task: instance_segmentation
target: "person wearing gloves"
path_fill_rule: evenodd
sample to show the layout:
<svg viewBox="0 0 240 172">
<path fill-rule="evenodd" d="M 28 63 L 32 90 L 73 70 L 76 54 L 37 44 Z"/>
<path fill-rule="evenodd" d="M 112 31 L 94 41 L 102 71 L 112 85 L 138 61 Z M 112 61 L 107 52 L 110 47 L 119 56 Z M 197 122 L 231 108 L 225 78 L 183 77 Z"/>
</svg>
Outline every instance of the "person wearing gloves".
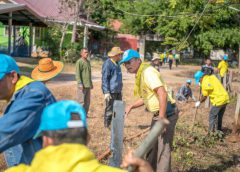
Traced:
<svg viewBox="0 0 240 172">
<path fill-rule="evenodd" d="M 176 95 L 176 99 L 179 101 L 187 101 L 189 98 L 190 96 L 195 102 L 196 100 L 196 99 L 192 93 L 192 91 L 190 87 L 190 86 L 192 82 L 189 78 L 187 81 L 186 79 L 186 84 L 185 84 L 181 87 Z"/>
<path fill-rule="evenodd" d="M 222 61 L 219 63 L 217 68 L 221 78 L 221 83 L 223 83 L 223 79 L 226 74 L 227 74 L 228 70 L 228 64 L 227 59 L 228 61 L 228 56 L 229 55 L 225 54 Z"/>
<path fill-rule="evenodd" d="M 120 47 L 113 47 L 108 53 L 108 57 L 109 57 L 104 63 L 102 67 L 102 90 L 103 92 L 106 105 L 105 109 L 104 120 L 104 125 L 106 128 L 110 126 L 112 120 L 113 110 L 113 106 L 114 100 L 122 100 L 122 85 L 123 87 L 122 80 L 122 75 L 121 68 L 119 64 L 119 62 L 121 59 L 123 51 L 121 51 Z"/>
<path fill-rule="evenodd" d="M 200 100 L 195 103 L 195 107 L 197 108 L 199 107 L 201 103 L 205 101 L 208 96 L 212 105 L 209 115 L 209 132 L 213 132 L 217 130 L 222 131 L 222 121 L 223 117 L 226 107 L 229 102 L 229 96 L 227 92 L 215 75 L 210 75 L 206 74 L 201 71 L 197 71 L 194 76 L 195 80 L 196 80 L 196 84 L 200 85 L 200 87 L 202 95 L 200 99 Z"/>
<path fill-rule="evenodd" d="M 163 80 L 160 72 L 150 65 L 142 62 L 140 58 L 140 54 L 134 50 L 130 49 L 125 51 L 121 60 L 119 64 L 124 64 L 128 72 L 131 73 L 136 74 L 135 80 L 134 93 L 135 96 L 139 97 L 139 99 L 131 105 L 125 108 L 125 117 L 127 117 L 131 110 L 139 107 L 145 105 L 148 111 L 152 113 L 153 115 L 151 126 L 152 126 L 160 119 L 166 119 L 170 121 L 170 124 L 166 128 L 165 132 L 164 132 L 159 136 L 157 141 L 153 144 L 151 150 L 147 154 L 146 158 L 156 172 L 171 172 L 171 155 L 172 145 L 175 129 L 176 124 L 178 119 L 178 112 L 177 107 L 175 101 L 168 92 L 167 86 Z"/>
<path fill-rule="evenodd" d="M 87 48 L 83 48 L 81 51 L 81 57 L 76 63 L 76 71 L 77 89 L 77 100 L 78 100 L 80 104 L 82 104 L 85 109 L 87 114 L 88 114 L 89 109 L 90 105 L 91 90 L 93 87 L 91 73 L 91 65 L 89 60 L 88 59 L 88 50 Z"/>
</svg>

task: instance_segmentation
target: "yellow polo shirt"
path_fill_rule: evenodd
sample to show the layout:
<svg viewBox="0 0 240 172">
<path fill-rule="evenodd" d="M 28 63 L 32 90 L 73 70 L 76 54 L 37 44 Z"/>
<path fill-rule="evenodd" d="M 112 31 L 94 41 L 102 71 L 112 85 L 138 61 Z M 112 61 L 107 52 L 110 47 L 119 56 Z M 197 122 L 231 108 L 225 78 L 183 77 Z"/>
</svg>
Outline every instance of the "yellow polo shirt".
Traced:
<svg viewBox="0 0 240 172">
<path fill-rule="evenodd" d="M 218 68 L 220 72 L 219 72 L 221 77 L 225 77 L 223 76 L 227 73 L 228 67 L 228 63 L 226 61 L 222 60 L 218 65 Z"/>
<path fill-rule="evenodd" d="M 154 67 L 150 66 L 143 71 L 143 72 L 141 76 L 140 87 L 140 95 L 143 100 L 146 107 L 150 112 L 155 112 L 159 111 L 160 107 L 159 106 L 159 101 L 158 96 L 154 91 L 154 89 L 159 87 L 164 86 L 165 90 L 166 88 L 167 93 L 168 91 L 167 87 L 162 78 L 160 74 Z M 168 101 L 172 102 L 170 103 L 175 103 L 175 101 L 171 96 L 169 92 L 168 94 Z"/>
<path fill-rule="evenodd" d="M 174 59 L 173 55 L 170 54 L 168 57 L 171 61 L 172 60 Z"/>
<path fill-rule="evenodd" d="M 220 82 L 215 75 L 205 75 L 202 80 L 201 88 L 202 90 L 202 95 L 205 96 L 209 96 L 211 102 L 213 106 L 219 106 L 223 105 L 227 103 L 229 103 L 229 96 L 227 92 L 223 86 Z"/>
<path fill-rule="evenodd" d="M 160 55 L 160 61 L 163 61 L 165 55 L 162 53 Z"/>
</svg>

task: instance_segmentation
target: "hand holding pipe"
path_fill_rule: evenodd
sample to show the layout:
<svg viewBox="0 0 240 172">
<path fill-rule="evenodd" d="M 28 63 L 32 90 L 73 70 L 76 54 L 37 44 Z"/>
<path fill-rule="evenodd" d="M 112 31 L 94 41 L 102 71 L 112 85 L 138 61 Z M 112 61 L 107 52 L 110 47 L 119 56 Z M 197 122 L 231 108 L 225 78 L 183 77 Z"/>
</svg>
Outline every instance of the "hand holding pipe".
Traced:
<svg viewBox="0 0 240 172">
<path fill-rule="evenodd" d="M 155 123 L 153 127 L 140 146 L 135 150 L 134 155 L 134 156 L 139 158 L 143 158 L 143 157 L 151 148 L 154 143 L 157 139 L 158 137 L 162 132 L 165 127 L 165 126 L 169 124 L 169 121 L 166 119 L 160 119 Z M 128 172 L 134 172 L 134 171 L 136 167 L 132 166 L 129 166 L 128 168 Z"/>
</svg>

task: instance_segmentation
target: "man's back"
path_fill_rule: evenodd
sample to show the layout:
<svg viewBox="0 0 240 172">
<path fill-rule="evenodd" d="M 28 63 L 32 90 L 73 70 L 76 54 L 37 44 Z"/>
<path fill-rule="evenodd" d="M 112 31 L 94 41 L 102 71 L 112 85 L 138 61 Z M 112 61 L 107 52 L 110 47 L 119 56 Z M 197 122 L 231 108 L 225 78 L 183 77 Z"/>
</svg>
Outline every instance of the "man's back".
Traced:
<svg viewBox="0 0 240 172">
<path fill-rule="evenodd" d="M 220 82 L 216 77 L 215 75 L 207 75 L 203 77 L 201 86 L 202 88 L 202 92 L 203 96 L 209 96 L 211 101 L 212 105 L 217 106 L 223 105 L 224 104 L 229 103 L 229 96 L 227 92 L 223 86 Z"/>
<path fill-rule="evenodd" d="M 30 164 L 32 159 L 34 155 L 42 146 L 42 139 L 32 139 L 39 126 L 42 110 L 48 105 L 56 101 L 51 93 L 42 82 L 31 82 L 16 91 L 9 103 L 6 109 L 2 118 L 0 118 L 0 138 L 4 137 L 9 139 L 0 140 L 0 152 L 4 152 L 5 158 L 9 167 L 21 163 Z M 21 85 L 21 78 L 17 85 Z M 24 79 L 24 76 L 20 77 Z"/>
</svg>

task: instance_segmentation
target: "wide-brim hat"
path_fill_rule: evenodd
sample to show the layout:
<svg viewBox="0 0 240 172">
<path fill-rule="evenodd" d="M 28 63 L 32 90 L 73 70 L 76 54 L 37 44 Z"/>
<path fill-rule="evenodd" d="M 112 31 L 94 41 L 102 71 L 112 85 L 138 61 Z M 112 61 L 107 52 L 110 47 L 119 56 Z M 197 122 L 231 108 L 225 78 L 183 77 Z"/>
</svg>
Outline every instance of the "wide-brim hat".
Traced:
<svg viewBox="0 0 240 172">
<path fill-rule="evenodd" d="M 108 52 L 108 56 L 111 57 L 121 54 L 123 54 L 123 51 L 119 48 L 121 47 L 114 47 L 111 49 L 112 50 Z"/>
<path fill-rule="evenodd" d="M 160 57 L 154 57 L 150 60 L 152 61 L 156 60 L 160 60 Z"/>
<path fill-rule="evenodd" d="M 58 61 L 54 61 L 50 58 L 44 58 L 40 60 L 39 61 L 38 67 L 37 65 L 32 72 L 31 76 L 34 80 L 41 81 L 46 81 L 51 79 L 58 75 L 63 70 L 64 64 L 62 62 Z"/>
</svg>

